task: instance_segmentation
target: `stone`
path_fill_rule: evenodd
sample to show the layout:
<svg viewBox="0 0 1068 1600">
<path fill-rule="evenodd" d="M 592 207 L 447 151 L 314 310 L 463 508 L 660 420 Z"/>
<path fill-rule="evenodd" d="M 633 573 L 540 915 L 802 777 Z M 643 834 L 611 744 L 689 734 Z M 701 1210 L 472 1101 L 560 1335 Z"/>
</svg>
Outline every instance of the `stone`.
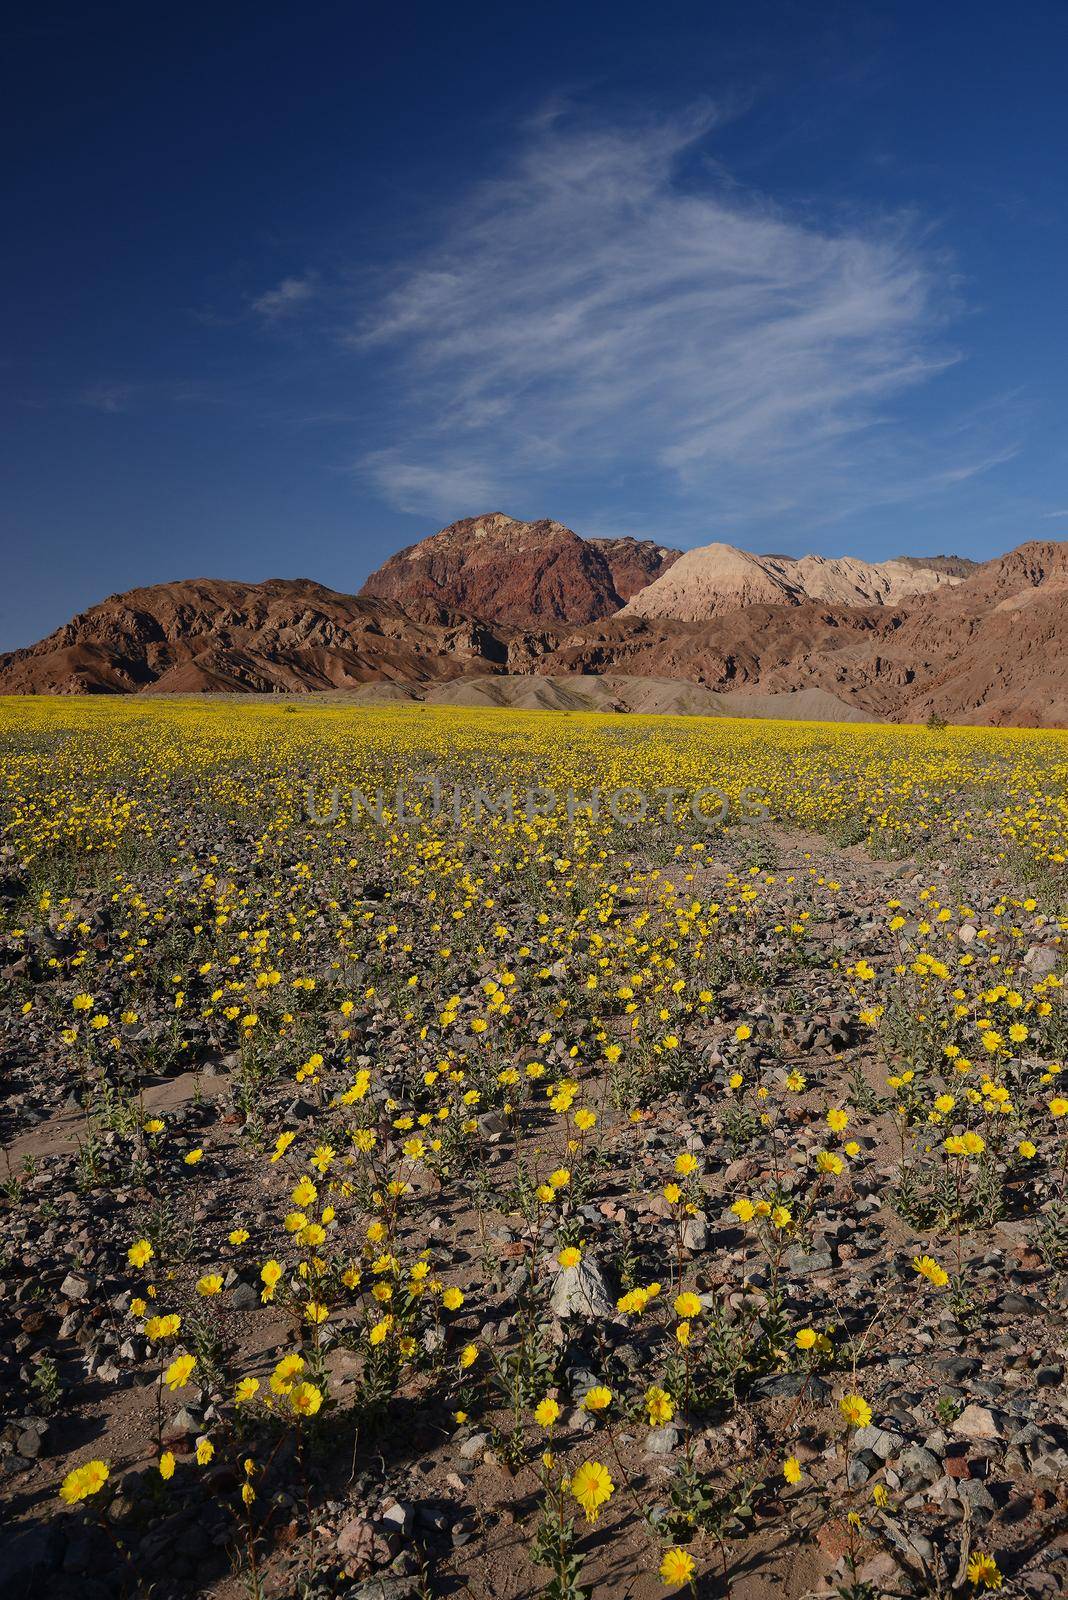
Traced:
<svg viewBox="0 0 1068 1600">
<path fill-rule="evenodd" d="M 647 1456 L 669 1455 L 675 1448 L 679 1441 L 679 1432 L 671 1423 L 651 1429 L 646 1437 L 644 1449 Z"/>
<path fill-rule="evenodd" d="M 600 1378 L 586 1367 L 581 1365 L 567 1367 L 565 1377 L 572 1396 L 577 1401 L 581 1401 L 590 1389 L 599 1386 Z"/>
<path fill-rule="evenodd" d="M 192 1436 L 198 1435 L 202 1429 L 201 1421 L 186 1407 L 182 1407 L 174 1415 L 164 1429 L 164 1442 L 176 1442 Z"/>
<path fill-rule="evenodd" d="M 990 1409 L 971 1403 L 965 1407 L 953 1425 L 953 1430 L 962 1437 L 979 1440 L 998 1440 L 1004 1438 L 1004 1429 L 995 1412 Z"/>
<path fill-rule="evenodd" d="M 906 1483 L 921 1485 L 934 1482 L 941 1474 L 941 1469 L 938 1459 L 931 1450 L 919 1445 L 908 1446 L 902 1453 L 898 1464 Z"/>
<path fill-rule="evenodd" d="M 861 1582 L 871 1585 L 877 1594 L 882 1594 L 892 1583 L 896 1587 L 900 1580 L 900 1566 L 889 1551 L 880 1551 L 860 1568 L 858 1575 Z"/>
<path fill-rule="evenodd" d="M 422 1591 L 421 1579 L 418 1574 L 400 1576 L 384 1575 L 374 1577 L 359 1585 L 356 1589 L 348 1591 L 347 1600 L 416 1600 Z"/>
<path fill-rule="evenodd" d="M 398 1533 L 406 1537 L 410 1535 L 414 1524 L 415 1508 L 411 1504 L 395 1501 L 383 1511 L 379 1520 L 383 1531 L 387 1533 Z"/>
<path fill-rule="evenodd" d="M 314 1104 L 303 1097 L 298 1096 L 286 1107 L 285 1114 L 287 1119 L 301 1121 L 316 1117 L 319 1113 L 319 1108 Z"/>
<path fill-rule="evenodd" d="M 681 1232 L 681 1244 L 687 1250 L 693 1252 L 703 1251 L 707 1248 L 709 1236 L 707 1218 L 703 1212 L 699 1211 L 694 1215 L 685 1219 Z"/>
<path fill-rule="evenodd" d="M 1030 1458 L 1030 1470 L 1035 1476 L 1054 1478 L 1062 1482 L 1068 1479 L 1068 1451 L 1051 1443 L 1048 1447 L 1035 1449 Z"/>
<path fill-rule="evenodd" d="M 375 1541 L 375 1530 L 373 1524 L 364 1517 L 357 1516 L 344 1524 L 337 1536 L 336 1545 L 338 1552 L 348 1564 L 358 1569 L 373 1567 L 376 1558 Z"/>
<path fill-rule="evenodd" d="M 19 1433 L 16 1442 L 16 1448 L 20 1456 L 30 1459 L 36 1459 L 40 1454 L 42 1447 L 42 1430 L 32 1426 L 28 1426 Z"/>
<path fill-rule="evenodd" d="M 420 1528 L 432 1534 L 441 1535 L 448 1533 L 451 1529 L 455 1513 L 447 1507 L 430 1503 L 419 1506 L 416 1510 L 416 1519 Z"/>
<path fill-rule="evenodd" d="M 1058 964 L 1059 957 L 1058 952 L 1053 946 L 1035 944 L 1029 948 L 1024 957 L 1024 963 L 1034 978 L 1043 978 L 1055 970 Z"/>
<path fill-rule="evenodd" d="M 889 1460 L 900 1451 L 904 1443 L 903 1435 L 872 1425 L 856 1430 L 853 1439 L 853 1447 L 859 1451 L 870 1450 L 882 1461 Z"/>
<path fill-rule="evenodd" d="M 998 1303 L 998 1308 L 1005 1316 L 1041 1316 L 1044 1309 L 1040 1301 L 1032 1297 L 1009 1292 L 1003 1295 Z"/>
<path fill-rule="evenodd" d="M 593 1256 L 585 1255 L 576 1266 L 561 1269 L 554 1282 L 550 1303 L 553 1312 L 561 1321 L 578 1314 L 600 1320 L 616 1320 L 615 1306 L 609 1295 L 607 1284 L 599 1266 Z"/>
<path fill-rule="evenodd" d="M 976 1521 L 983 1523 L 987 1522 L 996 1510 L 995 1502 L 985 1484 L 978 1480 L 970 1479 L 957 1483 L 957 1491 L 962 1501 L 967 1502 Z"/>
<path fill-rule="evenodd" d="M 1029 1600 L 1059 1600 L 1064 1592 L 1061 1582 L 1054 1573 L 1043 1570 L 1032 1570 L 1020 1575 L 1021 1592 Z"/>
<path fill-rule="evenodd" d="M 823 1272 L 829 1272 L 833 1266 L 833 1260 L 829 1250 L 807 1250 L 802 1246 L 794 1246 L 785 1253 L 782 1266 L 793 1276 L 809 1276 Z"/>
<path fill-rule="evenodd" d="M 979 1371 L 980 1365 L 978 1359 L 959 1356 L 936 1358 L 931 1364 L 934 1370 L 944 1375 L 955 1382 L 959 1382 Z"/>
<path fill-rule="evenodd" d="M 803 1391 L 814 1404 L 825 1404 L 830 1397 L 830 1389 L 825 1380 L 814 1374 L 786 1373 L 773 1375 L 759 1379 L 753 1384 L 750 1393 L 755 1398 L 795 1398 Z"/>
</svg>

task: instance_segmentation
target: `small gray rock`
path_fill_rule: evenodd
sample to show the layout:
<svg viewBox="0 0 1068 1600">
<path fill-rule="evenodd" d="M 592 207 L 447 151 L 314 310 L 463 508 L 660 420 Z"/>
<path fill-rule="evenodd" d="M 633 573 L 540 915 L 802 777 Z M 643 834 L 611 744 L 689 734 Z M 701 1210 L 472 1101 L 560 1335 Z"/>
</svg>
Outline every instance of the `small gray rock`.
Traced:
<svg viewBox="0 0 1068 1600">
<path fill-rule="evenodd" d="M 18 1436 L 16 1443 L 16 1449 L 21 1458 L 36 1459 L 40 1454 L 42 1447 L 42 1432 L 34 1427 L 26 1427 Z"/>
<path fill-rule="evenodd" d="M 913 1445 L 903 1451 L 900 1458 L 899 1466 L 905 1480 L 909 1485 L 916 1484 L 922 1485 L 935 1482 L 941 1474 L 941 1467 L 937 1457 L 929 1449 L 919 1445 Z"/>
<path fill-rule="evenodd" d="M 832 1270 L 833 1260 L 829 1250 L 806 1250 L 801 1246 L 795 1246 L 787 1251 L 783 1259 L 784 1268 L 793 1276 L 808 1276 Z"/>
<path fill-rule="evenodd" d="M 869 1450 L 882 1461 L 889 1460 L 900 1451 L 904 1443 L 903 1435 L 872 1425 L 856 1430 L 853 1440 L 854 1448 L 861 1451 Z"/>
<path fill-rule="evenodd" d="M 703 1212 L 699 1211 L 694 1215 L 686 1219 L 683 1224 L 681 1232 L 681 1242 L 684 1248 L 694 1253 L 707 1249 L 709 1234 L 707 1219 Z"/>
<path fill-rule="evenodd" d="M 1056 949 L 1047 945 L 1032 945 L 1024 956 L 1024 964 L 1034 978 L 1042 978 L 1055 970 L 1058 964 L 1058 953 Z"/>
<path fill-rule="evenodd" d="M 421 1592 L 421 1580 L 417 1573 L 406 1576 L 376 1576 L 359 1585 L 355 1590 L 349 1591 L 349 1600 L 415 1600 Z"/>
</svg>

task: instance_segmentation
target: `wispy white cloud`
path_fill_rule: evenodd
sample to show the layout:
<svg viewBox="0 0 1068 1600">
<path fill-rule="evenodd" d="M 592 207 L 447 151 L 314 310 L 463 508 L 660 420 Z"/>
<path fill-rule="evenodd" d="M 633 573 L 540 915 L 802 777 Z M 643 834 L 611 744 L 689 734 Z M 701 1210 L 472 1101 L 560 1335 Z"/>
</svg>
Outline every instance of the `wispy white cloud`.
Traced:
<svg viewBox="0 0 1068 1600">
<path fill-rule="evenodd" d="M 92 384 L 82 391 L 78 399 L 80 404 L 91 409 L 109 414 L 117 414 L 128 410 L 135 392 L 135 387 L 132 383 L 103 381 Z"/>
<path fill-rule="evenodd" d="M 1048 511 L 1042 515 L 1046 519 L 1059 519 L 1068 518 L 1068 508 L 1064 509 Z"/>
<path fill-rule="evenodd" d="M 935 471 L 931 477 L 932 486 L 943 484 L 949 485 L 965 482 L 1013 459 L 1018 455 L 1021 447 L 1018 441 L 1008 442 L 985 453 L 981 452 L 971 457 Z"/>
<path fill-rule="evenodd" d="M 398 450 L 385 450 L 365 457 L 361 465 L 394 506 L 404 512 L 435 514 L 445 519 L 452 516 L 455 507 L 480 508 L 484 511 L 496 506 L 497 497 L 506 487 L 502 476 L 469 457 L 452 465 L 438 461 L 422 463 L 406 459 Z"/>
<path fill-rule="evenodd" d="M 283 278 L 277 286 L 265 292 L 252 301 L 252 310 L 270 322 L 292 314 L 315 297 L 318 291 L 318 283 L 315 274 L 308 273 L 302 276 L 290 276 Z"/>
<path fill-rule="evenodd" d="M 958 359 L 943 343 L 951 276 L 929 241 L 910 218 L 884 218 L 834 227 L 792 215 L 699 169 L 699 141 L 715 127 L 712 113 L 613 127 L 581 127 L 556 110 L 530 123 L 510 168 L 451 207 L 427 256 L 408 264 L 352 336 L 359 348 L 386 356 L 394 399 L 405 419 L 405 443 L 362 463 L 385 496 L 403 509 L 459 515 L 503 496 L 549 500 L 561 481 L 615 484 L 623 506 L 639 479 L 698 516 L 751 519 L 767 512 L 831 517 L 867 496 L 938 488 L 992 464 L 994 452 L 951 440 L 938 460 L 899 423 L 895 401 Z"/>
</svg>

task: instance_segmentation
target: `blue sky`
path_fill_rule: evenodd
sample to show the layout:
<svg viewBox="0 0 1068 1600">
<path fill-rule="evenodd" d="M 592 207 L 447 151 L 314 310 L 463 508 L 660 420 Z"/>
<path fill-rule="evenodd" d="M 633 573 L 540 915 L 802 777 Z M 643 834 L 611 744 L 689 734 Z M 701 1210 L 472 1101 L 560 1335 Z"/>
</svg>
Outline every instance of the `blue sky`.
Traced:
<svg viewBox="0 0 1068 1600">
<path fill-rule="evenodd" d="M 1 68 L 6 162 L 4 288 L 0 648 L 29 643 L 108 593 L 169 578 L 307 576 L 350 591 L 388 554 L 457 517 L 498 508 L 523 517 L 553 516 L 585 534 L 634 533 L 688 546 L 716 539 L 793 554 L 997 553 L 1029 538 L 1068 537 L 1065 314 L 1068 9 L 1061 0 L 1025 4 L 637 3 L 367 7 L 344 3 L 57 7 L 45 2 L 12 21 Z"/>
</svg>

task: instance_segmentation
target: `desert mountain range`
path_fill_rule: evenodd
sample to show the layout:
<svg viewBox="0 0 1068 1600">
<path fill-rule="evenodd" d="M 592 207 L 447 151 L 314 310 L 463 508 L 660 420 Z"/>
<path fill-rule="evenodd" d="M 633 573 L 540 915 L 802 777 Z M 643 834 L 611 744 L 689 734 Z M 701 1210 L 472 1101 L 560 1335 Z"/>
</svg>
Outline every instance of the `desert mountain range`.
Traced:
<svg viewBox="0 0 1068 1600">
<path fill-rule="evenodd" d="M 95 605 L 34 646 L 0 656 L 0 693 L 151 693 L 344 691 L 359 698 L 418 698 L 456 703 L 597 706 L 620 709 L 729 711 L 923 720 L 933 713 L 952 721 L 1041 726 L 1068 725 L 1068 543 L 1035 540 L 985 564 L 944 556 L 867 563 L 855 558 L 760 556 L 717 542 L 684 553 L 650 541 L 585 539 L 554 521 L 523 522 L 498 513 L 461 521 L 392 556 L 353 597 L 301 578 L 254 583 L 197 578 L 131 590 Z"/>
</svg>

